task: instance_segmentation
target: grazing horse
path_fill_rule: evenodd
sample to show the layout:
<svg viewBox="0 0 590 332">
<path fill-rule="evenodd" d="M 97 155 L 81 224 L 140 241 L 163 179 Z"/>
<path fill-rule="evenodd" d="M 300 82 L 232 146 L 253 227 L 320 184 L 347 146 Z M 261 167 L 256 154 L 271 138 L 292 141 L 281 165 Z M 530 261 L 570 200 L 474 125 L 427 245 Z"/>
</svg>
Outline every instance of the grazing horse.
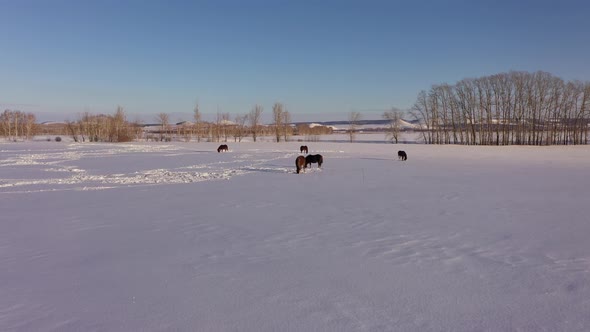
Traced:
<svg viewBox="0 0 590 332">
<path fill-rule="evenodd" d="M 323 162 L 323 158 L 322 155 L 318 154 L 314 155 L 309 155 L 305 157 L 306 168 L 309 164 L 311 168 L 311 164 L 313 163 L 318 163 L 318 167 L 322 167 L 321 166 Z"/>
<path fill-rule="evenodd" d="M 398 151 L 398 159 L 401 159 L 403 161 L 407 160 L 407 155 L 405 151 L 400 151 L 402 150 Z"/>
<path fill-rule="evenodd" d="M 306 158 L 303 156 L 298 156 L 295 161 L 296 169 L 297 174 L 299 174 L 302 169 L 304 170 L 306 167 Z"/>
<path fill-rule="evenodd" d="M 226 151 L 227 153 L 228 149 L 228 145 L 222 144 L 224 145 L 220 145 L 217 150 L 218 153 L 222 151 Z"/>
<path fill-rule="evenodd" d="M 308 147 L 306 145 L 302 145 L 300 148 L 300 153 L 304 153 L 307 154 L 308 152 Z"/>
</svg>

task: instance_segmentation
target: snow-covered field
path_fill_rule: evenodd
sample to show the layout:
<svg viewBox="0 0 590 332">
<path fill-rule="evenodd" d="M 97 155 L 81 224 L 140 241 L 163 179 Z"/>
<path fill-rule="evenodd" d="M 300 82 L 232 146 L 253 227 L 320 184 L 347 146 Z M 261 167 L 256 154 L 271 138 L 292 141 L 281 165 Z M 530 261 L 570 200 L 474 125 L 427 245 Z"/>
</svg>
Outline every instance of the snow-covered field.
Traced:
<svg viewBox="0 0 590 332">
<path fill-rule="evenodd" d="M 0 143 L 0 331 L 590 331 L 590 147 L 479 147 L 307 142 L 311 153 L 324 155 L 322 170 L 314 165 L 303 174 L 295 174 L 295 161 L 300 143 L 228 143 L 231 151 L 217 154 L 215 143 L 78 144 L 65 142 Z M 397 149 L 408 152 L 408 161 L 397 161 Z"/>
</svg>

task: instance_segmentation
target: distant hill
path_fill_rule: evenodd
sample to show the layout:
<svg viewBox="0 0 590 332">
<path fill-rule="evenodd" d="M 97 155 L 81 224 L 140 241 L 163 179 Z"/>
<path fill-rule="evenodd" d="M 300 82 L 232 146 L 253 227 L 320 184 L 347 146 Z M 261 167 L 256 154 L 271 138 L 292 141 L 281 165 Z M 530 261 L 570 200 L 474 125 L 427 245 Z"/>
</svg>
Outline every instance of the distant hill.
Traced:
<svg viewBox="0 0 590 332">
<path fill-rule="evenodd" d="M 312 122 L 297 122 L 293 123 L 294 125 L 301 124 L 306 124 L 312 126 L 322 125 L 324 126 L 331 127 L 335 130 L 341 130 L 346 129 L 349 125 L 349 121 L 314 121 Z M 390 120 L 378 119 L 380 120 L 361 120 L 357 122 L 357 127 L 364 129 L 381 129 L 386 128 L 390 125 Z M 399 124 L 401 129 L 411 129 L 420 128 L 418 121 L 411 121 L 400 119 Z"/>
</svg>

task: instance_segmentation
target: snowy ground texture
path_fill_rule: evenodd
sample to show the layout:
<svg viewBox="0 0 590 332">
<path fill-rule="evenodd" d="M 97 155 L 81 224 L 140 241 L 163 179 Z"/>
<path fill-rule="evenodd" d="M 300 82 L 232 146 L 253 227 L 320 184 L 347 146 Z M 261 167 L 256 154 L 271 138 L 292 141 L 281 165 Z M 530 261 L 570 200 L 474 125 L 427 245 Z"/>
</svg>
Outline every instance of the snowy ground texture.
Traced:
<svg viewBox="0 0 590 332">
<path fill-rule="evenodd" d="M 65 142 L 0 143 L 0 331 L 590 331 L 590 147 L 480 147 L 308 142 L 310 153 L 324 155 L 322 170 L 315 164 L 303 174 L 295 174 L 295 161 L 300 143 L 229 143 L 230 152 L 216 153 L 217 143 L 188 143 L 77 144 Z M 400 148 L 408 152 L 408 161 L 398 161 L 396 153 Z"/>
</svg>

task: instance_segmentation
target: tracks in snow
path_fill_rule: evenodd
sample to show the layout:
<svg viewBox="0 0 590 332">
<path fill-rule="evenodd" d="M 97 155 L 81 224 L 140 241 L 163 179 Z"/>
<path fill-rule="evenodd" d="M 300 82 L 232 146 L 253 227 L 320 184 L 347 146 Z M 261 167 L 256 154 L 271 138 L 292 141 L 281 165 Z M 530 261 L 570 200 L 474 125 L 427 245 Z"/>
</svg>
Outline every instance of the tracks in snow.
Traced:
<svg viewBox="0 0 590 332">
<path fill-rule="evenodd" d="M 173 145 L 145 145 L 127 144 L 123 145 L 103 144 L 91 145 L 73 144 L 66 147 L 66 151 L 60 150 L 36 150 L 5 151 L 6 157 L 0 160 L 0 193 L 24 193 L 69 190 L 100 190 L 131 186 L 177 184 L 216 180 L 227 180 L 233 177 L 254 172 L 279 173 L 293 173 L 295 168 L 274 164 L 273 162 L 292 157 L 297 154 L 278 151 L 259 153 L 239 153 L 221 156 L 214 152 L 197 153 L 197 160 L 204 158 L 203 162 L 194 164 L 185 162 L 194 153 Z M 172 167 L 164 167 L 141 169 L 147 165 L 139 160 L 130 166 L 131 170 L 124 172 L 109 172 L 109 166 L 97 170 L 82 166 L 92 164 L 92 160 L 100 160 L 108 155 L 115 165 L 118 161 L 117 157 L 132 157 L 150 155 L 150 161 L 157 161 L 162 157 L 183 158 L 183 162 L 177 164 Z M 26 171 L 22 177 L 17 174 Z M 231 159 L 227 160 L 228 155 Z"/>
</svg>

